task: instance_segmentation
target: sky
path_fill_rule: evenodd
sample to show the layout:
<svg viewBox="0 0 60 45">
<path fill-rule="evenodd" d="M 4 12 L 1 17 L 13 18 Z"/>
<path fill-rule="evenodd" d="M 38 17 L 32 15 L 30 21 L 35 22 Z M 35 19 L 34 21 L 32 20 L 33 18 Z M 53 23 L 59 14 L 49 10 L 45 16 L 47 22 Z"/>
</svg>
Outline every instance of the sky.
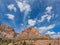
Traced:
<svg viewBox="0 0 60 45">
<path fill-rule="evenodd" d="M 33 27 L 34 27 L 38 29 L 40 33 L 44 34 L 48 34 L 52 37 L 60 37 L 60 0 L 0 0 L 0 24 L 4 24 L 8 26 L 13 27 L 16 32 L 19 33 L 23 30 L 27 28 L 32 26 Z"/>
</svg>

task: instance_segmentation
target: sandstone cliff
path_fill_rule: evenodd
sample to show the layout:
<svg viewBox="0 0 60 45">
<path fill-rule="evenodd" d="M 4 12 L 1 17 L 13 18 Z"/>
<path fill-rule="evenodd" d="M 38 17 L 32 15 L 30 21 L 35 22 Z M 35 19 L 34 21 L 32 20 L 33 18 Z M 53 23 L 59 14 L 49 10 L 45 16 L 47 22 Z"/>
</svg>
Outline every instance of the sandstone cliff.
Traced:
<svg viewBox="0 0 60 45">
<path fill-rule="evenodd" d="M 15 38 L 16 34 L 13 28 L 10 27 L 2 24 L 0 24 L 0 38 L 3 38 L 1 37 L 6 38 Z"/>
<path fill-rule="evenodd" d="M 33 27 L 29 27 L 29 28 L 22 31 L 18 36 L 20 39 L 45 39 L 46 38 L 47 39 L 51 37 L 48 35 L 42 35 L 37 29 Z"/>
</svg>

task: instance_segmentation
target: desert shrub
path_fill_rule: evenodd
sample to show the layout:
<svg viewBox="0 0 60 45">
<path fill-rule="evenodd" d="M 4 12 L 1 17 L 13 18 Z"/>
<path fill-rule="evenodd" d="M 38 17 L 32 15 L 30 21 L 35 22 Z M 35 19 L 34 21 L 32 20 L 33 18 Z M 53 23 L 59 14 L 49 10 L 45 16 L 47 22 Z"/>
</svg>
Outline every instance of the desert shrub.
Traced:
<svg viewBox="0 0 60 45">
<path fill-rule="evenodd" d="M 0 42 L 2 39 L 3 38 L 0 38 Z"/>
<path fill-rule="evenodd" d="M 48 44 L 51 45 L 51 43 Z"/>
<path fill-rule="evenodd" d="M 19 44 L 14 44 L 17 45 Z"/>
<path fill-rule="evenodd" d="M 2 44 L 7 45 L 9 44 L 6 42 Z"/>
<path fill-rule="evenodd" d="M 26 45 L 26 42 L 24 41 L 23 45 Z"/>
<path fill-rule="evenodd" d="M 12 40 L 10 39 L 8 41 L 10 44 Z"/>
</svg>

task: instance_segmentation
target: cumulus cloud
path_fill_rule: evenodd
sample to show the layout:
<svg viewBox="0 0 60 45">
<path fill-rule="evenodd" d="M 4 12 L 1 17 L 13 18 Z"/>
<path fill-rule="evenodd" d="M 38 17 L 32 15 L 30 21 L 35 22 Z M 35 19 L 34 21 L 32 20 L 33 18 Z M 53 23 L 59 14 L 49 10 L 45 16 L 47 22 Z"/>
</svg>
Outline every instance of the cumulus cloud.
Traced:
<svg viewBox="0 0 60 45">
<path fill-rule="evenodd" d="M 47 17 L 47 21 L 49 22 L 51 20 L 52 16 L 50 15 L 48 16 Z"/>
<path fill-rule="evenodd" d="M 48 32 L 45 33 L 51 35 L 54 34 L 56 33 L 54 32 L 48 31 Z"/>
<path fill-rule="evenodd" d="M 47 13 L 50 13 L 52 10 L 52 6 L 48 6 L 47 8 L 46 6 Z"/>
<path fill-rule="evenodd" d="M 51 37 L 56 38 L 60 37 L 60 32 L 58 32 Z"/>
<path fill-rule="evenodd" d="M 12 14 L 4 14 L 8 17 L 7 18 L 11 20 L 14 26 L 15 28 L 16 26 L 14 19 L 16 17 Z"/>
<path fill-rule="evenodd" d="M 25 2 L 27 1 L 19 2 L 21 1 L 17 1 L 17 4 L 21 12 L 24 12 L 24 19 L 25 19 L 27 15 L 31 10 L 31 6 L 27 3 Z"/>
<path fill-rule="evenodd" d="M 52 24 L 52 25 L 40 27 L 39 28 L 40 31 L 43 32 L 47 31 L 54 28 L 55 26 L 55 24 Z"/>
<path fill-rule="evenodd" d="M 25 12 L 27 12 L 31 10 L 30 5 L 25 2 L 26 1 L 20 2 L 18 0 L 17 4 L 21 12 L 27 11 Z"/>
<path fill-rule="evenodd" d="M 45 15 L 43 15 L 39 21 L 38 19 L 38 22 L 42 22 L 47 19 L 48 22 L 51 20 L 52 16 L 47 14 Z"/>
<path fill-rule="evenodd" d="M 10 6 L 9 4 L 7 8 L 10 10 L 14 10 L 16 13 L 16 6 L 15 8 L 14 4 L 10 4 Z"/>
<path fill-rule="evenodd" d="M 37 21 L 39 22 L 42 22 L 46 20 L 47 18 L 48 23 L 50 21 L 53 16 L 53 13 L 51 13 L 53 8 L 51 7 L 53 6 L 47 6 L 46 9 L 45 15 L 41 16 L 41 19 Z"/>
<path fill-rule="evenodd" d="M 53 31 L 49 31 L 44 34 L 48 34 L 53 38 L 60 38 L 60 32 L 53 32 L 55 31 L 51 32 Z"/>
<path fill-rule="evenodd" d="M 39 22 L 43 22 L 48 15 L 44 15 L 40 18 L 42 19 L 37 21 Z"/>
<path fill-rule="evenodd" d="M 9 19 L 14 20 L 14 15 L 10 14 L 6 14 L 6 15 Z"/>
<path fill-rule="evenodd" d="M 29 19 L 28 22 L 29 26 L 34 26 L 36 24 L 36 20 Z"/>
</svg>

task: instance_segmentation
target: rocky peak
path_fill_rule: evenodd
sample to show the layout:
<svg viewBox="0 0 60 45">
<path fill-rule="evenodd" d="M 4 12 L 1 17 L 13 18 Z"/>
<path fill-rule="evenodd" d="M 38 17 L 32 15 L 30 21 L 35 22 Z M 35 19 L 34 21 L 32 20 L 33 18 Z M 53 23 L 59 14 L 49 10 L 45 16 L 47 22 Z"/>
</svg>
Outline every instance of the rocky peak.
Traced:
<svg viewBox="0 0 60 45">
<path fill-rule="evenodd" d="M 17 35 L 16 34 L 13 28 L 10 27 L 2 24 L 0 24 L 0 35 L 1 33 L 0 37 L 2 34 L 2 37 L 9 38 L 13 38 Z"/>
<path fill-rule="evenodd" d="M 26 29 L 21 32 L 18 36 L 20 39 L 44 39 L 42 38 L 46 39 L 45 38 L 47 39 L 51 37 L 47 34 L 46 35 L 42 35 L 37 28 L 33 27 L 30 27 Z"/>
<path fill-rule="evenodd" d="M 14 29 L 13 28 L 3 24 L 0 24 L 0 30 L 12 31 L 14 31 Z"/>
<path fill-rule="evenodd" d="M 42 33 L 41 35 L 40 33 L 37 29 L 33 27 L 29 27 L 28 29 L 23 30 L 20 34 L 20 38 L 24 39 L 31 38 L 29 39 L 33 38 L 37 38 L 42 37 Z"/>
</svg>

